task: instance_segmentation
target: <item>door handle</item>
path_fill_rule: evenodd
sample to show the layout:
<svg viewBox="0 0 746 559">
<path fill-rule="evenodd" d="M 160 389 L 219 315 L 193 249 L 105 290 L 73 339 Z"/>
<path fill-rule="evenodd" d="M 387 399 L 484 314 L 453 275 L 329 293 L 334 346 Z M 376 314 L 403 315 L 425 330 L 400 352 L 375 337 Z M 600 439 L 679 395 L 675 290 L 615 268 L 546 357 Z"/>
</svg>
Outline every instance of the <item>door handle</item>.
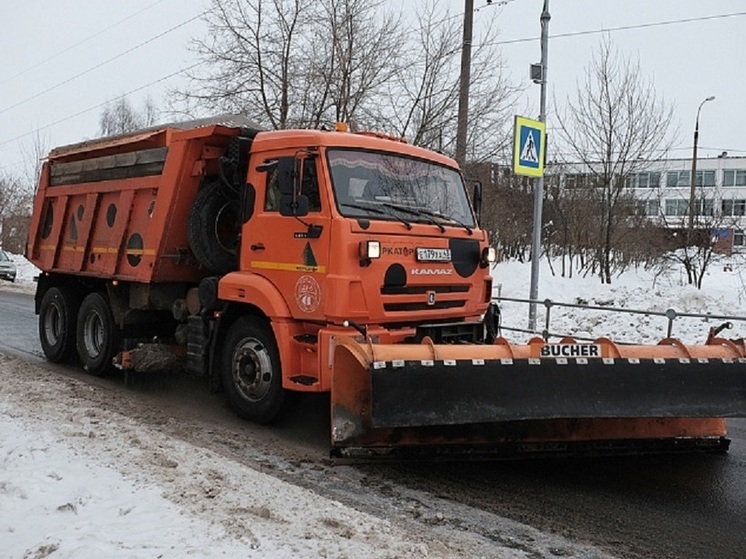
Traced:
<svg viewBox="0 0 746 559">
<path fill-rule="evenodd" d="M 262 242 L 257 244 L 252 244 L 250 247 L 252 251 L 257 251 L 266 249 Z"/>
</svg>

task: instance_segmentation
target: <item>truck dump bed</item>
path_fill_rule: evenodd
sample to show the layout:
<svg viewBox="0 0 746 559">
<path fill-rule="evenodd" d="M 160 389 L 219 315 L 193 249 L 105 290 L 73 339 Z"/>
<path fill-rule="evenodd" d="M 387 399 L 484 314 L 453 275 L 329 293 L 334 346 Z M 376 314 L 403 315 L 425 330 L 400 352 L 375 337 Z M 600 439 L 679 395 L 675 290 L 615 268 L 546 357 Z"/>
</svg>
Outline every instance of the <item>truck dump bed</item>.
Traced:
<svg viewBox="0 0 746 559">
<path fill-rule="evenodd" d="M 187 233 L 188 213 L 204 175 L 217 174 L 217 161 L 231 139 L 239 134 L 242 127 L 256 128 L 243 119 L 217 117 L 213 119 L 162 126 L 125 135 L 80 143 L 52 150 L 44 164 L 30 229 L 27 256 L 43 272 L 56 272 L 141 282 L 197 281 L 207 273 L 190 254 Z"/>
</svg>

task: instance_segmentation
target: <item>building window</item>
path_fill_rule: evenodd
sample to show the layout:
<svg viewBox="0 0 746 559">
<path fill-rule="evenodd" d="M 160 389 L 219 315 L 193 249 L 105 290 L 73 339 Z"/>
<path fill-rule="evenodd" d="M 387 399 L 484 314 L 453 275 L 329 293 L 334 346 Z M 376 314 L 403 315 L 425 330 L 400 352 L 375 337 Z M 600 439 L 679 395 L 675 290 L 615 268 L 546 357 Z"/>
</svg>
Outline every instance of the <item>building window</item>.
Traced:
<svg viewBox="0 0 746 559">
<path fill-rule="evenodd" d="M 665 202 L 665 215 L 670 216 L 677 217 L 686 216 L 688 212 L 688 201 L 681 199 L 666 199 Z"/>
<path fill-rule="evenodd" d="M 742 216 L 746 215 L 746 200 L 741 199 L 739 200 L 732 200 L 724 199 L 721 203 L 721 210 L 723 216 Z"/>
<path fill-rule="evenodd" d="M 682 217 L 688 215 L 689 201 L 684 199 L 665 200 L 665 216 Z M 695 215 L 699 215 L 714 216 L 714 203 L 713 199 L 699 199 L 695 201 Z"/>
<path fill-rule="evenodd" d="M 584 187 L 588 185 L 588 176 L 585 174 L 566 174 L 564 178 L 565 178 L 565 188 L 569 189 L 580 188 Z"/>
<path fill-rule="evenodd" d="M 691 183 L 690 178 L 690 171 L 668 171 L 666 177 L 666 185 L 669 187 L 689 187 Z"/>
<path fill-rule="evenodd" d="M 746 235 L 745 235 L 743 230 L 736 230 L 734 231 L 733 240 L 733 245 L 736 246 L 743 246 L 746 242 Z"/>
<path fill-rule="evenodd" d="M 668 171 L 666 177 L 666 185 L 669 187 L 678 187 L 682 188 L 691 186 L 691 175 L 689 171 Z M 701 187 L 714 187 L 716 184 L 716 170 L 698 170 L 696 173 L 696 186 Z"/>
<path fill-rule="evenodd" d="M 714 216 L 714 199 L 700 199 L 695 202 L 696 214 L 697 215 Z"/>
<path fill-rule="evenodd" d="M 724 170 L 723 181 L 723 187 L 731 187 L 746 186 L 746 169 L 730 169 Z"/>
<path fill-rule="evenodd" d="M 625 184 L 628 188 L 655 188 L 660 185 L 661 173 L 657 172 L 639 172 L 637 173 L 632 173 L 626 177 Z"/>
<path fill-rule="evenodd" d="M 656 199 L 651 200 L 645 200 L 645 212 L 646 216 L 653 217 L 658 216 L 660 212 L 660 202 Z"/>
<path fill-rule="evenodd" d="M 696 186 L 701 187 L 714 187 L 716 184 L 716 170 L 698 170 L 696 177 Z"/>
</svg>

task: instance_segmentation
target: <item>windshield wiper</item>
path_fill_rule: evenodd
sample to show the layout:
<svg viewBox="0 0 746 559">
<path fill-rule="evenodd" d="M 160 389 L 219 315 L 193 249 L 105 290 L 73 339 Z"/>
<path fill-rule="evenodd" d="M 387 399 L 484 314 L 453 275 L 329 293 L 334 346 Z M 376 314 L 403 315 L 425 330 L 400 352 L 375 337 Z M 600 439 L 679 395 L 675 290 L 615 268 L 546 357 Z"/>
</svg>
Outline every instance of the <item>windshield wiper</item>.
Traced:
<svg viewBox="0 0 746 559">
<path fill-rule="evenodd" d="M 446 230 L 445 227 L 439 222 L 431 218 L 436 216 L 432 216 L 429 212 L 406 206 L 390 203 L 382 203 L 383 206 L 397 210 L 407 214 L 425 218 L 427 222 L 438 227 L 443 234 Z"/>
<path fill-rule="evenodd" d="M 342 203 L 341 206 L 350 208 L 357 209 L 369 212 L 379 215 L 384 215 L 396 219 L 405 225 L 408 230 L 412 229 L 411 223 L 389 211 L 385 211 L 377 207 L 372 207 L 368 205 L 347 203 Z"/>
<path fill-rule="evenodd" d="M 399 205 L 390 203 L 383 203 L 384 206 L 401 211 L 408 214 L 423 217 L 435 218 L 459 225 L 465 229 L 470 236 L 474 233 L 469 226 L 458 220 L 452 217 L 443 215 L 443 214 L 420 208 L 414 208 L 410 206 Z M 441 232 L 445 232 L 445 227 L 439 222 L 437 222 L 432 219 L 428 219 L 429 223 L 436 225 L 440 228 Z"/>
</svg>

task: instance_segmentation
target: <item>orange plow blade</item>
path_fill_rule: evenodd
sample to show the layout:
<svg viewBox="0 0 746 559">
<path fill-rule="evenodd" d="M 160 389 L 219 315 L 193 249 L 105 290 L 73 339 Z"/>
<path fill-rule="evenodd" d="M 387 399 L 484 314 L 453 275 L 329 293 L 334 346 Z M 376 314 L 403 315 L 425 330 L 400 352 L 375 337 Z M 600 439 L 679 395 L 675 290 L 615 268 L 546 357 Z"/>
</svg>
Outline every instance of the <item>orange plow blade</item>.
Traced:
<svg viewBox="0 0 746 559">
<path fill-rule="evenodd" d="M 331 399 L 333 455 L 373 457 L 392 454 L 484 455 L 509 457 L 531 453 L 592 453 L 727 449 L 725 417 L 746 417 L 746 358 L 743 345 L 714 337 L 701 346 L 686 346 L 675 340 L 665 340 L 654 346 L 618 346 L 606 339 L 580 344 L 568 338 L 554 345 L 537 338 L 526 345 L 512 345 L 500 338 L 493 345 L 435 345 L 425 339 L 422 344 L 388 344 L 360 343 L 348 338 L 339 339 L 334 350 Z"/>
</svg>

